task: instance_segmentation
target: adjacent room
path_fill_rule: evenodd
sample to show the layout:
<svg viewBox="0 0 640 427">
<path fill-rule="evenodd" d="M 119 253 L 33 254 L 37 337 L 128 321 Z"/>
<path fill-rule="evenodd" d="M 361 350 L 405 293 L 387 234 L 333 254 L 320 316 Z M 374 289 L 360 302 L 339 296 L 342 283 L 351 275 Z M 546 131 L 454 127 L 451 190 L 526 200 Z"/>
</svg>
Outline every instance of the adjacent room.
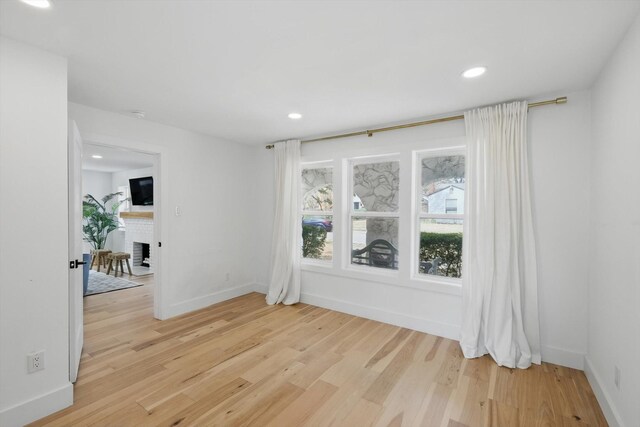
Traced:
<svg viewBox="0 0 640 427">
<path fill-rule="evenodd" d="M 0 0 L 0 294 L 0 426 L 414 426 L 437 427 L 588 426 L 640 427 L 640 192 L 633 190 L 640 180 L 640 0 L 281 1 L 277 0 Z"/>
<path fill-rule="evenodd" d="M 86 284 L 83 277 L 84 296 L 98 294 L 153 283 L 153 267 L 152 254 L 154 227 L 153 173 L 154 155 L 122 149 L 84 143 L 83 148 L 82 173 L 82 195 L 84 204 L 83 219 L 83 256 L 89 255 L 84 266 L 88 274 Z"/>
</svg>

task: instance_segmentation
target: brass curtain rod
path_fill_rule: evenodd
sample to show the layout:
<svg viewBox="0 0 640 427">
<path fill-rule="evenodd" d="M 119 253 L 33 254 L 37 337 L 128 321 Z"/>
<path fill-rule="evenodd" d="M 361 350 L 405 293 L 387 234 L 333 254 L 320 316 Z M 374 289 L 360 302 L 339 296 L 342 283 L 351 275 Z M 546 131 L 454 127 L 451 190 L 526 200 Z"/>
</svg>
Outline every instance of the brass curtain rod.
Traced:
<svg viewBox="0 0 640 427">
<path fill-rule="evenodd" d="M 376 133 L 414 127 L 464 119 L 464 115 L 456 115 L 452 116 L 444 117 L 434 119 L 403 124 L 367 130 L 353 132 L 322 137 L 306 140 L 302 140 L 301 143 L 315 142 L 320 141 L 343 138 L 364 135 L 371 137 L 375 133 Z M 546 105 L 567 103 L 567 96 L 563 97 L 560 97 L 550 100 L 535 102 L 529 104 L 528 107 L 537 107 Z M 264 147 L 270 149 L 274 148 L 274 144 L 269 144 Z"/>
</svg>

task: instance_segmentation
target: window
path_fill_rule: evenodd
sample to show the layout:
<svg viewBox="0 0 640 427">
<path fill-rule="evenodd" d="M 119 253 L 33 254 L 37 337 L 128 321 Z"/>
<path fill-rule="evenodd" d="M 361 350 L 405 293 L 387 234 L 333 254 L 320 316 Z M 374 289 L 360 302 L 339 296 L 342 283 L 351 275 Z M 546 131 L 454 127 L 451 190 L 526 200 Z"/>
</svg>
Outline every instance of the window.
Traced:
<svg viewBox="0 0 640 427">
<path fill-rule="evenodd" d="M 124 219 L 120 215 L 121 212 L 128 212 L 130 205 L 130 201 L 129 186 L 117 186 L 117 192 L 122 194 L 117 195 L 117 199 L 120 204 L 118 208 L 118 223 L 119 221 L 118 229 L 125 230 L 125 224 Z"/>
<path fill-rule="evenodd" d="M 448 155 L 438 154 L 427 154 L 419 157 L 419 165 L 420 183 L 418 193 L 420 210 L 417 216 L 419 234 L 418 273 L 422 274 L 442 276 L 457 278 L 461 277 L 464 202 L 465 186 L 465 159 L 463 155 L 457 153 Z"/>
<path fill-rule="evenodd" d="M 371 160 L 360 160 L 351 163 L 352 173 L 349 194 L 353 196 L 353 203 L 350 210 L 351 244 L 351 264 L 398 270 L 399 196 L 399 174 L 400 164 L 398 160 L 372 162 Z"/>
<path fill-rule="evenodd" d="M 333 180 L 332 167 L 307 167 L 302 169 L 302 252 L 303 258 L 324 261 L 331 261 L 333 257 Z"/>
<path fill-rule="evenodd" d="M 447 214 L 453 214 L 457 213 L 457 199 L 446 199 L 445 204 L 445 210 Z"/>
</svg>

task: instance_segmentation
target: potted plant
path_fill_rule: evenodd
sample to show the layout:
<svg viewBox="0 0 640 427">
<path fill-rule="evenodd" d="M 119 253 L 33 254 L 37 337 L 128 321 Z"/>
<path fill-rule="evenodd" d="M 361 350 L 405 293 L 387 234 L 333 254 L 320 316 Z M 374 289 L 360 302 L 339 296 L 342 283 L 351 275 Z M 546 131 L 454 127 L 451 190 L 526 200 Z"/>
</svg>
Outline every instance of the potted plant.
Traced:
<svg viewBox="0 0 640 427">
<path fill-rule="evenodd" d="M 108 234 L 118 228 L 118 210 L 120 206 L 125 200 L 112 202 L 113 199 L 121 195 L 121 192 L 106 194 L 100 201 L 90 194 L 84 195 L 83 208 L 83 215 L 84 221 L 83 228 L 84 240 L 88 242 L 94 250 L 104 249 Z"/>
<path fill-rule="evenodd" d="M 90 194 L 84 195 L 83 208 L 83 216 L 84 220 L 83 227 L 84 240 L 88 242 L 94 250 L 104 249 L 108 235 L 112 231 L 118 228 L 118 219 L 117 215 L 120 205 L 128 199 L 112 202 L 113 199 L 122 194 L 121 192 L 107 194 L 100 201 Z M 83 283 L 84 293 L 86 294 L 88 283 L 89 271 L 91 263 L 91 254 L 83 254 L 83 260 L 85 263 L 83 267 Z"/>
</svg>

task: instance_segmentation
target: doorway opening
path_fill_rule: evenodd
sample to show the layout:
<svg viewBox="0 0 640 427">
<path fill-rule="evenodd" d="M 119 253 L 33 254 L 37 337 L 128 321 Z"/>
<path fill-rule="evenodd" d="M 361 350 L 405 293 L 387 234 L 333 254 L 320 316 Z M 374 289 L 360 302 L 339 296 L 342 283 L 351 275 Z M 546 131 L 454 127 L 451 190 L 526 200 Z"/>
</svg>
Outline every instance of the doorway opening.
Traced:
<svg viewBox="0 0 640 427">
<path fill-rule="evenodd" d="M 84 294 L 85 298 L 118 291 L 130 290 L 142 286 L 153 287 L 155 283 L 155 272 L 157 262 L 153 248 L 156 216 L 155 208 L 159 201 L 154 199 L 154 185 L 158 180 L 155 175 L 157 155 L 125 148 L 85 142 L 83 146 L 82 172 L 83 218 L 84 243 L 83 252 L 91 255 L 91 262 Z M 154 296 L 154 292 L 143 292 L 139 289 L 137 292 Z M 96 207 L 93 211 L 86 208 L 90 203 Z M 122 293 L 122 297 L 130 296 L 136 292 Z M 111 218 L 112 224 L 106 221 L 106 231 L 104 217 Z M 109 298 L 116 298 L 121 294 L 112 294 Z M 91 214 L 96 214 L 98 219 L 94 221 Z"/>
</svg>

